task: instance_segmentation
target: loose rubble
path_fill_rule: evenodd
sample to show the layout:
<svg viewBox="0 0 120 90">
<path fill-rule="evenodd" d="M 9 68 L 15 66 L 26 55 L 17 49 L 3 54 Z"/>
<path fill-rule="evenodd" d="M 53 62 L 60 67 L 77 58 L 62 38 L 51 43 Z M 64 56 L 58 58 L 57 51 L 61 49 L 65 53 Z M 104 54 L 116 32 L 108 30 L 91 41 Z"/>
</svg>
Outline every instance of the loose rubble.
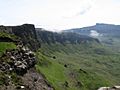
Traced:
<svg viewBox="0 0 120 90">
<path fill-rule="evenodd" d="M 36 61 L 36 59 L 34 53 L 26 47 L 25 48 L 22 44 L 21 47 L 19 44 L 18 49 L 6 50 L 6 51 L 2 56 L 0 59 L 1 59 L 0 64 L 0 70 L 4 71 L 5 72 L 9 72 L 13 71 L 20 75 L 22 75 L 27 72 L 27 70 L 35 65 Z"/>
</svg>

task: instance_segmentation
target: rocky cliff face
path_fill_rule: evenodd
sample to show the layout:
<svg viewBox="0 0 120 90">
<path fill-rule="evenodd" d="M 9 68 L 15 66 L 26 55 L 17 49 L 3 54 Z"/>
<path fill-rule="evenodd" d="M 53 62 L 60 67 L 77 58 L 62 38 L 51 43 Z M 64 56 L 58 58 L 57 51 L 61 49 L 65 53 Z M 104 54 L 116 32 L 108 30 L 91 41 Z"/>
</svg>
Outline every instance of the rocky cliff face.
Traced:
<svg viewBox="0 0 120 90">
<path fill-rule="evenodd" d="M 16 46 L 16 48 L 14 49 L 6 49 L 6 50 L 0 58 L 0 90 L 53 90 L 52 86 L 49 85 L 45 79 L 45 77 L 36 71 L 35 67 L 34 67 L 36 63 L 36 59 L 35 55 L 28 47 L 24 46 L 22 42 L 18 41 L 20 42 L 15 42 Z M 4 39 L 6 38 L 1 38 L 2 43 L 3 42 L 14 42 L 14 40 L 12 41 L 12 38 L 9 38 L 10 36 L 5 40 Z"/>
<path fill-rule="evenodd" d="M 0 26 L 0 42 L 9 43 L 13 42 L 16 46 L 16 48 L 14 49 L 6 49 L 0 57 L 0 90 L 53 90 L 52 86 L 49 84 L 48 83 L 43 75 L 37 72 L 35 67 L 36 61 L 37 61 L 34 53 L 32 52 L 35 51 L 40 47 L 40 43 L 38 42 L 34 25 L 28 24 L 23 24 L 25 25 L 17 26 Z M 2 48 L 1 46 L 0 48 Z"/>
<path fill-rule="evenodd" d="M 24 45 L 27 45 L 30 49 L 35 51 L 36 50 L 40 47 L 40 43 L 38 42 L 36 33 L 34 25 L 30 24 L 24 24 L 20 26 L 0 26 L 0 32 L 4 32 L 16 35 L 16 36 L 20 37 Z"/>
<path fill-rule="evenodd" d="M 70 32 L 63 32 L 59 33 L 42 30 L 41 28 L 36 28 L 37 35 L 38 39 L 41 43 L 49 43 L 47 44 L 55 43 L 68 44 L 66 43 L 74 44 L 78 44 L 76 43 L 80 44 L 83 43 L 87 43 L 95 41 L 95 42 L 99 43 L 99 40 L 95 38 L 89 37 L 91 36 L 81 35 L 76 33 Z"/>
<path fill-rule="evenodd" d="M 29 50 L 30 49 L 23 47 L 19 47 L 21 48 L 11 50 L 7 50 L 5 54 L 2 55 L 2 57 L 0 57 L 0 90 L 52 90 L 54 89 L 50 86 L 42 75 L 38 73 L 37 72 L 34 67 L 35 63 L 36 63 L 36 59 L 33 52 Z"/>
</svg>

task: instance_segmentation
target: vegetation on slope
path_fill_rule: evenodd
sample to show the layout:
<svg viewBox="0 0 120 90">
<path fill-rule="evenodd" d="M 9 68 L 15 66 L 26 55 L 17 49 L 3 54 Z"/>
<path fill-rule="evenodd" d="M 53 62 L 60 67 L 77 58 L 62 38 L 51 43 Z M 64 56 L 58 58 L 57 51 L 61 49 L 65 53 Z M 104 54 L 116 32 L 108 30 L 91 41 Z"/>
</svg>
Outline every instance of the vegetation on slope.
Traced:
<svg viewBox="0 0 120 90">
<path fill-rule="evenodd" d="M 0 35 L 0 90 L 22 90 L 20 89 L 29 90 L 49 90 L 53 90 L 53 89 L 42 76 L 41 74 L 37 73 L 34 67 L 34 66 L 36 63 L 36 58 L 33 52 L 26 46 L 25 47 L 20 39 L 15 36 L 10 34 L 4 33 L 1 32 Z"/>
<path fill-rule="evenodd" d="M 11 39 L 14 40 L 18 39 L 18 37 L 14 35 L 2 32 L 0 32 L 0 39 L 1 37 L 4 38 L 6 37 Z"/>
<path fill-rule="evenodd" d="M 11 42 L 13 39 L 13 42 L 16 38 L 17 40 L 17 37 L 13 35 L 8 34 L 6 33 L 0 32 L 0 58 L 3 54 L 4 52 L 5 54 L 6 50 L 9 50 L 16 49 L 16 47 L 15 43 Z M 7 82 L 8 78 L 5 73 L 0 71 L 0 85 L 7 84 L 8 84 L 8 80 Z M 14 76 L 13 81 L 18 81 L 18 80 L 14 74 L 15 78 Z M 15 82 L 18 83 L 20 82 Z M 0 62 L 1 64 L 1 60 Z M 6 39 L 6 40 L 5 41 L 5 39 Z M 8 40 L 8 41 L 7 42 L 7 40 Z M 9 41 L 10 41 L 10 42 L 9 43 Z M 13 74 L 13 73 L 12 72 L 12 74 Z"/>
<path fill-rule="evenodd" d="M 8 49 L 12 49 L 16 48 L 16 45 L 14 43 L 10 42 L 0 42 L 0 56 Z"/>
<path fill-rule="evenodd" d="M 54 86 L 56 90 L 95 90 L 99 88 L 99 87 L 106 86 L 118 85 L 120 80 L 120 70 L 119 72 L 120 66 L 119 68 L 120 60 L 119 62 L 120 57 L 119 53 L 117 53 L 114 51 L 113 50 L 111 51 L 109 47 L 104 47 L 101 45 L 99 45 L 94 43 L 92 44 L 69 44 L 64 45 L 60 44 L 53 44 L 49 45 L 45 44 L 39 49 L 37 54 L 39 59 L 38 63 L 36 66 L 37 69 L 44 74 L 48 81 Z"/>
<path fill-rule="evenodd" d="M 16 47 L 15 43 L 12 42 L 11 41 L 13 41 L 16 40 L 17 38 L 15 35 L 7 34 L 7 33 L 0 32 L 0 57 L 2 55 L 2 53 L 4 53 L 7 49 L 15 49 Z M 4 40 L 7 39 L 8 41 Z M 10 42 L 9 42 L 10 41 Z"/>
</svg>

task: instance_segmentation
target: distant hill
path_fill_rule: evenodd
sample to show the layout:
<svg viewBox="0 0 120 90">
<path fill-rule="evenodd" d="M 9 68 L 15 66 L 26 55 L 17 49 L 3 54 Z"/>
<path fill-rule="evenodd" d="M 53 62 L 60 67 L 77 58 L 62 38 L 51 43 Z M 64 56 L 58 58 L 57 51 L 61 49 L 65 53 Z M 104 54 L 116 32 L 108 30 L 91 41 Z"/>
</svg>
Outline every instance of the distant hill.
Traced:
<svg viewBox="0 0 120 90">
<path fill-rule="evenodd" d="M 86 35 L 91 37 L 98 38 L 98 39 L 106 44 L 110 44 L 108 45 L 113 44 L 115 44 L 119 42 L 118 38 L 119 40 L 120 38 L 120 25 L 108 24 L 97 23 L 96 25 L 87 27 L 80 28 L 76 28 L 67 30 L 64 30 L 64 32 L 70 32 L 79 33 L 81 35 Z"/>
<path fill-rule="evenodd" d="M 79 33 L 83 35 L 86 35 L 91 36 L 92 31 L 97 31 L 95 32 L 99 33 L 99 35 L 106 36 L 113 36 L 118 37 L 116 36 L 120 37 L 119 33 L 120 35 L 120 25 L 106 24 L 97 23 L 96 25 L 87 27 L 79 28 L 72 29 L 66 30 L 64 31 L 67 32 L 75 32 Z"/>
<path fill-rule="evenodd" d="M 41 29 L 43 28 L 36 28 L 37 35 L 38 39 L 41 43 L 48 43 L 48 44 L 52 43 L 56 43 L 67 44 L 65 43 L 75 44 L 80 43 L 78 44 L 82 43 L 86 43 L 93 42 L 94 41 L 99 43 L 99 40 L 95 38 L 85 35 L 81 35 L 76 33 L 70 32 L 63 32 L 59 33 L 43 30 Z"/>
</svg>

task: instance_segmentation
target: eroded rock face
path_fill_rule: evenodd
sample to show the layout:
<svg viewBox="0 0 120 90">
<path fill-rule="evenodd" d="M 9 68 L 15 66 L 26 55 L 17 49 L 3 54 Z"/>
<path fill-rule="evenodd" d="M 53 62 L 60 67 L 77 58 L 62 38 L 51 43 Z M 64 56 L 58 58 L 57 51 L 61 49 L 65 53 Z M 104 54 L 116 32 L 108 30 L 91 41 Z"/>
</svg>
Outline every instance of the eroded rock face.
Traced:
<svg viewBox="0 0 120 90">
<path fill-rule="evenodd" d="M 24 24 L 20 26 L 0 26 L 0 32 L 3 32 L 15 35 L 21 38 L 22 41 L 24 45 L 26 45 L 32 50 L 36 51 L 40 46 L 40 44 L 37 38 L 36 32 L 35 28 L 33 24 Z"/>
<path fill-rule="evenodd" d="M 0 32 L 3 32 L 16 35 L 17 36 L 21 38 L 17 39 L 14 39 L 8 37 L 0 38 L 1 43 L 2 42 L 12 42 L 16 44 L 17 48 L 18 49 L 6 50 L 6 51 L 0 58 L 0 90 L 52 90 L 54 89 L 50 86 L 42 75 L 38 73 L 37 72 L 34 67 L 36 63 L 36 58 L 34 52 L 31 51 L 36 51 L 40 46 L 39 41 L 38 43 L 37 38 L 35 30 L 34 25 L 29 24 L 25 24 L 21 26 L 0 26 Z"/>
</svg>

